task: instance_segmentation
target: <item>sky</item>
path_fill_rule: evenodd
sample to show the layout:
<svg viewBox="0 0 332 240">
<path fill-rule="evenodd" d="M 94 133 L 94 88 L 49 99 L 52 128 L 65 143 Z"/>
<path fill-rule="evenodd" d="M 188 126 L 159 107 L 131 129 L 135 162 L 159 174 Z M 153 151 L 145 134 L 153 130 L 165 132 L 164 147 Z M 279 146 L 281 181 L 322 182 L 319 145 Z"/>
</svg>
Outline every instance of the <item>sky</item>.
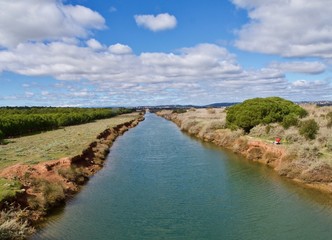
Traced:
<svg viewBox="0 0 332 240">
<path fill-rule="evenodd" d="M 89 107 L 188 104 L 202 105 L 220 102 L 239 102 L 250 98 L 259 97 L 279 96 L 294 101 L 305 101 L 332 100 L 332 7 L 331 0 L 180 0 L 40 0 L 0 0 L 0 106 L 66 106 Z"/>
</svg>

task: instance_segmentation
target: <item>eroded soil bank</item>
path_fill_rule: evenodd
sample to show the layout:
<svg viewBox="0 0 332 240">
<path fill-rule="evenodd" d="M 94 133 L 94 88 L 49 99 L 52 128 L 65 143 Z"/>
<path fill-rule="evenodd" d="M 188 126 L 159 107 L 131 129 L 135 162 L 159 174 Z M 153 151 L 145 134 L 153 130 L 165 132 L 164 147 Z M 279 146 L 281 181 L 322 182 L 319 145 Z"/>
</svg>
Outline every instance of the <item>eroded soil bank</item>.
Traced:
<svg viewBox="0 0 332 240">
<path fill-rule="evenodd" d="M 237 131 L 231 131 L 228 129 L 212 126 L 216 125 L 219 120 L 214 120 L 214 122 L 204 123 L 197 121 L 195 117 L 191 116 L 185 116 L 180 113 L 174 113 L 171 111 L 161 111 L 156 114 L 176 123 L 180 129 L 204 141 L 210 142 L 239 154 L 251 161 L 259 162 L 273 168 L 279 175 L 287 177 L 307 187 L 318 189 L 331 194 L 332 192 L 332 169 L 330 165 L 322 161 L 320 162 L 312 162 L 304 160 L 295 152 L 290 150 L 282 144 L 278 145 L 245 135 L 241 132 Z M 192 115 L 196 115 L 195 111 Z"/>
<path fill-rule="evenodd" d="M 144 120 L 143 115 L 135 119 L 130 121 L 105 130 L 97 136 L 95 141 L 90 144 L 80 155 L 44 162 L 34 165 L 29 165 L 17 164 L 6 168 L 1 171 L 0 177 L 8 179 L 14 179 L 20 182 L 23 187 L 22 191 L 13 199 L 7 199 L 5 203 L 0 203 L 3 210 L 7 206 L 19 206 L 20 210 L 24 209 L 23 213 L 31 226 L 40 222 L 51 210 L 60 205 L 65 203 L 66 199 L 71 197 L 80 190 L 81 186 L 94 174 L 103 167 L 104 162 L 111 146 L 115 139 L 131 128 L 135 127 L 139 122 Z"/>
</svg>

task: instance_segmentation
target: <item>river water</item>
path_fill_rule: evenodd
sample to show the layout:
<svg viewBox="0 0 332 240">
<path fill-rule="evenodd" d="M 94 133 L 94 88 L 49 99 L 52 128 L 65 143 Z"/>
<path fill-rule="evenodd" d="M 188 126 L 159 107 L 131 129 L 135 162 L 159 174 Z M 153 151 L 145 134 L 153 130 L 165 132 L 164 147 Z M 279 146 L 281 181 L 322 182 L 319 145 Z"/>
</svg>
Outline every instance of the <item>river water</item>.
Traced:
<svg viewBox="0 0 332 240">
<path fill-rule="evenodd" d="M 196 140 L 181 132 L 175 124 L 152 114 L 146 114 L 146 120 L 117 139 L 112 147 L 104 168 L 94 176 L 78 195 L 68 203 L 64 209 L 50 218 L 42 229 L 31 239 L 66 239 L 95 240 L 112 239 L 116 240 L 131 239 L 249 239 L 255 240 L 264 239 L 332 239 L 332 206 L 331 199 L 325 195 L 313 190 L 306 189 L 278 176 L 275 172 L 265 166 L 256 164 L 216 148 L 212 145 Z"/>
</svg>

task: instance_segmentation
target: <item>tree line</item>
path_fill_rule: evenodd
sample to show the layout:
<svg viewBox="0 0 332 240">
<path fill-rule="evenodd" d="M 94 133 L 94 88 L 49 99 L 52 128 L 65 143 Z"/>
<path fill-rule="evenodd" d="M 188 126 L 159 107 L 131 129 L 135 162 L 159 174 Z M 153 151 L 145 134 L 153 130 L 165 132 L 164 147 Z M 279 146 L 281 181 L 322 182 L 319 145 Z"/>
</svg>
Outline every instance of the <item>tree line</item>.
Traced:
<svg viewBox="0 0 332 240">
<path fill-rule="evenodd" d="M 74 108 L 68 107 L 64 108 L 58 107 L 2 107 L 0 110 L 0 139 L 18 136 L 29 134 L 41 131 L 51 130 L 66 126 L 81 124 L 100 119 L 110 118 L 120 114 L 133 112 L 132 109 L 119 108 L 115 109 L 107 108 Z"/>
</svg>

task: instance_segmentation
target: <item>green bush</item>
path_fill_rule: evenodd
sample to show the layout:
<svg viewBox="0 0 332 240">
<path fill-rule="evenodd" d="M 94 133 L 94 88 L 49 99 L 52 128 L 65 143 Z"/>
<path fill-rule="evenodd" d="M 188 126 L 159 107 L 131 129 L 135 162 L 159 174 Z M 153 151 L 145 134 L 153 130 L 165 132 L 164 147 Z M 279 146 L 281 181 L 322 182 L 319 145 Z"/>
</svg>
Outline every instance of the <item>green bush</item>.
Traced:
<svg viewBox="0 0 332 240">
<path fill-rule="evenodd" d="M 227 114 L 226 119 L 227 127 L 231 129 L 236 129 L 241 128 L 248 134 L 252 128 L 260 124 L 267 124 L 277 122 L 282 123 L 286 116 L 285 123 L 286 126 L 290 124 L 295 124 L 294 118 L 301 118 L 307 115 L 307 111 L 290 101 L 277 97 L 270 97 L 268 98 L 256 98 L 247 100 L 240 104 L 235 105 L 227 109 Z M 293 117 L 288 117 L 290 115 Z"/>
<path fill-rule="evenodd" d="M 287 129 L 292 126 L 297 126 L 299 121 L 298 118 L 299 117 L 294 114 L 290 114 L 284 117 L 282 122 L 281 125 L 286 129 Z"/>
<path fill-rule="evenodd" d="M 174 113 L 178 113 L 179 114 L 188 112 L 187 111 L 187 109 L 182 108 L 179 108 L 175 109 L 171 112 Z"/>
<path fill-rule="evenodd" d="M 311 140 L 316 138 L 316 135 L 319 129 L 319 127 L 317 123 L 314 119 L 311 119 L 301 122 L 299 130 L 299 133 L 307 139 L 311 139 Z"/>
<path fill-rule="evenodd" d="M 0 202 L 2 202 L 12 198 L 16 196 L 17 194 L 17 193 L 21 192 L 22 187 L 21 183 L 15 180 L 10 180 L 2 178 L 0 178 Z"/>
</svg>

